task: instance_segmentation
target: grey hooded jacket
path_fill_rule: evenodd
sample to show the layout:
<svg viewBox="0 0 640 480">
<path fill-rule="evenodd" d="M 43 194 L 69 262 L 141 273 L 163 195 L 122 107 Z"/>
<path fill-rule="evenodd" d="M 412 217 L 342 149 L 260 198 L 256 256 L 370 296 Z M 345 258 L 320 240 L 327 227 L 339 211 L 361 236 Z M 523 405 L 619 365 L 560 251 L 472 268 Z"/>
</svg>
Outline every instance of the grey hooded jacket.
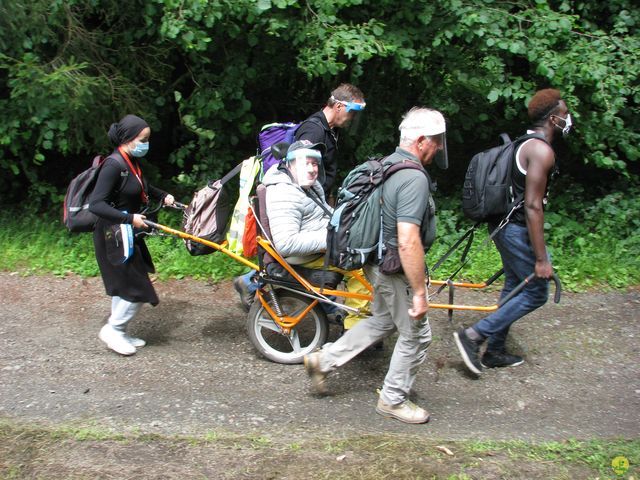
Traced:
<svg viewBox="0 0 640 480">
<path fill-rule="evenodd" d="M 325 203 L 324 192 L 320 183 L 316 181 L 312 186 L 308 195 L 291 178 L 285 171 L 279 170 L 275 164 L 266 173 L 262 182 L 266 187 L 266 194 L 267 214 L 269 221 L 273 243 L 277 251 L 293 264 L 301 264 L 313 260 L 326 250 L 326 240 L 329 217 L 325 212 L 309 195 L 313 195 L 331 211 L 331 207 Z"/>
</svg>

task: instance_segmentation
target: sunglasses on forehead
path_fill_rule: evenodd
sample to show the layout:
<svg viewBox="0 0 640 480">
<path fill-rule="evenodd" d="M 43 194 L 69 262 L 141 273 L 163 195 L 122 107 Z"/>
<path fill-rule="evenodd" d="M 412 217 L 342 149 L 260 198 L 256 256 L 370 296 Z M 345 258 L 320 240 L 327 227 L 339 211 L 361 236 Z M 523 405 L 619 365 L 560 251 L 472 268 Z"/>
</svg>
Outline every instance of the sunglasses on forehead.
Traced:
<svg viewBox="0 0 640 480">
<path fill-rule="evenodd" d="M 365 109 L 367 103 L 363 102 L 345 101 L 344 101 L 336 99 L 332 95 L 331 99 L 335 102 L 339 103 L 345 106 L 347 112 L 352 111 L 361 111 Z"/>
</svg>

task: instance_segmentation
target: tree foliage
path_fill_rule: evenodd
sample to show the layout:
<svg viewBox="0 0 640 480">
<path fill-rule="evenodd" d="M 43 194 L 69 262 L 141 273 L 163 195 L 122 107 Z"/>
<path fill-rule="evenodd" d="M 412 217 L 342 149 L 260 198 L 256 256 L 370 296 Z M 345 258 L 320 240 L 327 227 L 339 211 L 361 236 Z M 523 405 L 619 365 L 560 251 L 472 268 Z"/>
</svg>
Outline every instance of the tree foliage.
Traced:
<svg viewBox="0 0 640 480">
<path fill-rule="evenodd" d="M 0 188 L 17 200 L 28 189 L 36 200 L 55 200 L 70 177 L 84 167 L 94 153 L 108 149 L 106 134 L 109 124 L 126 113 L 138 113 L 150 122 L 153 132 L 149 171 L 173 190 L 183 184 L 185 192 L 206 178 L 216 176 L 255 151 L 255 134 L 261 124 L 276 120 L 300 120 L 320 107 L 335 84 L 349 80 L 364 91 L 368 105 L 364 115 L 341 140 L 341 160 L 345 169 L 372 153 L 388 151 L 397 140 L 396 129 L 402 113 L 415 104 L 430 105 L 445 112 L 449 123 L 450 156 L 456 166 L 443 182 L 459 186 L 462 167 L 473 152 L 494 142 L 501 130 L 518 135 L 526 124 L 525 103 L 536 89 L 551 86 L 562 90 L 578 126 L 564 155 L 575 165 L 587 164 L 635 179 L 640 141 L 638 126 L 640 60 L 639 13 L 632 0 L 585 1 L 555 0 L 418 0 L 411 2 L 384 0 L 133 0 L 126 6 L 114 0 L 5 0 L 0 10 Z"/>
</svg>

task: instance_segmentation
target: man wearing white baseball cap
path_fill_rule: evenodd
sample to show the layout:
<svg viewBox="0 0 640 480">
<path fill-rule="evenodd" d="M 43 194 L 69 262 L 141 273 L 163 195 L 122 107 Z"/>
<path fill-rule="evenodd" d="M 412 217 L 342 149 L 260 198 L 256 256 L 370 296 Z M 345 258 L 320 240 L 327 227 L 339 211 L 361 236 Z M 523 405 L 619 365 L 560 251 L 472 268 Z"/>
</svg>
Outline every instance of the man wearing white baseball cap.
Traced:
<svg viewBox="0 0 640 480">
<path fill-rule="evenodd" d="M 398 337 L 376 408 L 376 413 L 408 423 L 426 423 L 429 419 L 429 412 L 408 400 L 419 366 L 425 361 L 427 348 L 431 341 L 431 331 L 427 316 L 428 304 L 426 285 L 427 276 L 424 255 L 435 239 L 435 208 L 431 194 L 431 181 L 425 169 L 440 154 L 439 166 L 447 167 L 445 134 L 446 130 L 445 120 L 441 113 L 431 109 L 415 107 L 406 114 L 400 126 L 400 142 L 395 152 L 385 159 L 384 163 L 414 162 L 423 168 L 406 168 L 395 173 L 383 184 L 383 224 L 386 252 L 380 265 L 368 263 L 364 270 L 374 288 L 373 315 L 359 322 L 334 343 L 326 344 L 322 350 L 305 356 L 304 363 L 316 393 L 326 394 L 326 378 L 329 373 L 346 363 L 367 348 L 397 331 Z"/>
</svg>

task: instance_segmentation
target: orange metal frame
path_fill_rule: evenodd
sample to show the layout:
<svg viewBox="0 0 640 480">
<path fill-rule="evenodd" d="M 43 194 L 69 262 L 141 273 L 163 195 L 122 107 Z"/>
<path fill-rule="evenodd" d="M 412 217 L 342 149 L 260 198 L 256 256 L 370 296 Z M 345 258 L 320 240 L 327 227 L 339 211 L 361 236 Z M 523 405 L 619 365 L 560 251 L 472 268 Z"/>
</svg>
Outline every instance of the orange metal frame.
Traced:
<svg viewBox="0 0 640 480">
<path fill-rule="evenodd" d="M 353 293 L 348 291 L 324 288 L 314 286 L 296 272 L 287 261 L 278 254 L 267 239 L 257 236 L 258 244 L 286 269 L 289 274 L 307 291 L 314 300 L 304 310 L 294 317 L 288 316 L 279 316 L 271 307 L 259 289 L 258 292 L 258 299 L 277 325 L 287 334 L 316 306 L 323 296 L 333 296 L 343 298 L 351 298 L 373 300 L 373 289 L 370 283 L 361 275 L 356 272 L 349 272 L 369 290 L 370 294 Z M 224 246 L 151 221 L 145 221 L 149 226 L 181 238 L 194 241 L 210 247 L 227 255 L 237 261 L 255 270 L 261 269 L 257 264 L 231 251 Z M 437 309 L 490 312 L 497 310 L 499 305 L 484 306 L 430 303 L 428 307 Z M 487 286 L 486 282 L 476 283 L 457 282 L 432 280 L 431 285 L 446 285 L 453 287 L 476 289 L 481 289 Z"/>
<path fill-rule="evenodd" d="M 258 244 L 286 269 L 286 271 L 302 285 L 309 293 L 346 298 L 353 298 L 369 300 L 373 300 L 373 289 L 370 283 L 361 275 L 356 272 L 349 272 L 372 293 L 368 295 L 349 292 L 347 291 L 323 288 L 312 285 L 288 264 L 285 259 L 281 257 L 268 240 L 260 236 L 257 237 Z M 269 305 L 262 292 L 258 289 L 258 299 L 277 325 L 287 333 L 309 313 L 310 309 L 309 307 L 295 317 L 286 316 L 282 317 L 278 316 Z M 438 309 L 472 311 L 492 312 L 498 309 L 498 304 L 489 306 L 463 305 L 432 303 L 430 302 L 428 307 Z M 446 285 L 463 288 L 481 289 L 487 286 L 487 282 L 477 283 L 435 281 L 431 281 L 432 285 Z M 314 307 L 318 301 L 317 298 L 313 303 Z"/>
</svg>

